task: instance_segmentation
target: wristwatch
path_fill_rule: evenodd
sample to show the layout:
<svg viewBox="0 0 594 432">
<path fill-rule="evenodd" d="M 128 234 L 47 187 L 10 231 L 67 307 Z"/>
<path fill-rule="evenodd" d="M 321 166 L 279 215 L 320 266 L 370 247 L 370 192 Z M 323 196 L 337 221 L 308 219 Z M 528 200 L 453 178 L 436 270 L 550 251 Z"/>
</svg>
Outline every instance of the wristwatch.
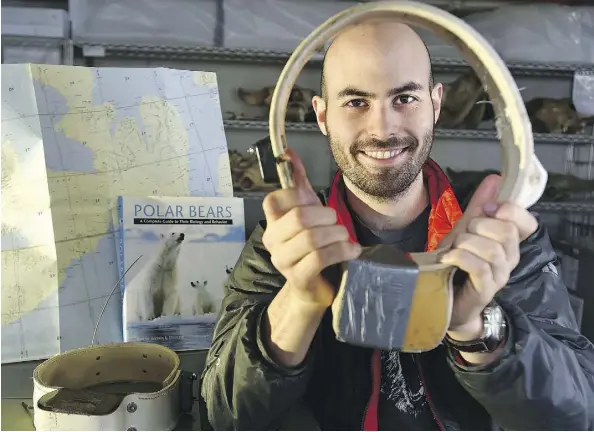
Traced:
<svg viewBox="0 0 594 432">
<path fill-rule="evenodd" d="M 482 311 L 483 325 L 483 334 L 477 339 L 469 341 L 458 341 L 453 339 L 446 335 L 445 342 L 451 347 L 461 352 L 470 353 L 492 353 L 498 348 L 506 336 L 507 326 L 505 315 L 503 311 L 499 305 L 493 301 Z"/>
</svg>

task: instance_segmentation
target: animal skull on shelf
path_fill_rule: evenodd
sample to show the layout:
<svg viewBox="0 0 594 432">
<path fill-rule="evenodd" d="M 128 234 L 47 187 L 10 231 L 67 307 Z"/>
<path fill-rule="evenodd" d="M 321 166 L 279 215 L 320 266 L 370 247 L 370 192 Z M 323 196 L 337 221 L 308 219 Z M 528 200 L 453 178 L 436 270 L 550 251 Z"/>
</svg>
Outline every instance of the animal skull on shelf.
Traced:
<svg viewBox="0 0 594 432">
<path fill-rule="evenodd" d="M 235 150 L 230 150 L 229 153 L 231 172 L 232 181 L 234 190 L 239 191 L 269 191 L 277 189 L 277 185 L 273 185 L 266 183 L 263 181 L 257 157 L 252 154 L 243 154 Z"/>
<path fill-rule="evenodd" d="M 315 115 L 312 105 L 312 99 L 316 92 L 310 89 L 294 86 L 292 90 L 287 104 L 285 121 L 299 123 L 307 122 L 315 122 Z M 271 85 L 257 90 L 248 90 L 241 87 L 237 88 L 237 95 L 239 99 L 247 105 L 265 107 L 269 109 L 274 89 Z"/>
<path fill-rule="evenodd" d="M 444 84 L 441 110 L 437 125 L 439 128 L 454 129 L 476 129 L 485 117 L 488 102 L 488 97 L 483 85 L 473 69 L 469 69 L 468 71 L 462 74 L 452 82 Z"/>
</svg>

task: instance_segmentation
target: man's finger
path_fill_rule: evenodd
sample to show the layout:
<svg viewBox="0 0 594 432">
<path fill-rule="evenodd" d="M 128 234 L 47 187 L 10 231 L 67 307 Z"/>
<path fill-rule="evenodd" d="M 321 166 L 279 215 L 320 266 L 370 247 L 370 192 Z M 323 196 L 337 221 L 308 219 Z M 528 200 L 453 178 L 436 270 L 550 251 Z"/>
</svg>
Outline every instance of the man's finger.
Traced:
<svg viewBox="0 0 594 432">
<path fill-rule="evenodd" d="M 263 209 L 266 219 L 269 223 L 279 219 L 292 209 L 299 205 L 301 193 L 298 189 L 291 188 L 289 189 L 279 189 L 269 193 L 265 197 L 262 204 Z"/>
<path fill-rule="evenodd" d="M 304 165 L 299 157 L 293 149 L 287 147 L 286 154 L 292 166 L 293 178 L 295 182 L 295 188 L 279 189 L 268 194 L 263 201 L 263 208 L 267 221 L 270 222 L 277 220 L 293 208 L 300 205 L 321 205 L 321 202 L 312 187 L 307 177 Z"/>
<path fill-rule="evenodd" d="M 349 240 L 349 235 L 347 230 L 341 225 L 335 225 L 331 226 L 317 226 L 306 231 L 302 231 L 294 237 L 278 246 L 275 250 L 275 255 L 276 261 L 274 264 L 277 269 L 289 268 L 295 265 L 310 253 L 316 250 L 321 249 L 334 243 L 345 242 Z"/>
<path fill-rule="evenodd" d="M 507 262 L 507 255 L 503 245 L 491 239 L 471 233 L 462 233 L 455 241 L 453 246 L 457 248 L 466 250 L 491 264 L 503 264 Z"/>
<path fill-rule="evenodd" d="M 287 241 L 295 236 L 300 232 L 309 228 L 336 224 L 337 218 L 335 210 L 329 207 L 321 206 L 296 206 L 289 210 L 281 218 L 277 219 L 277 223 L 268 225 L 265 231 L 262 239 L 265 245 L 269 248 Z"/>
<path fill-rule="evenodd" d="M 500 244 L 504 249 L 506 254 L 505 259 L 511 263 L 516 263 L 519 259 L 519 251 L 518 247 L 519 239 L 518 228 L 514 222 L 491 217 L 479 217 L 473 219 L 469 224 L 467 228 L 468 233 L 474 234 L 494 241 Z"/>
<path fill-rule="evenodd" d="M 491 300 L 497 289 L 494 282 L 494 278 L 493 267 L 486 261 L 466 250 L 460 249 L 454 249 L 443 256 L 443 262 L 461 269 L 467 273 L 474 289 L 472 293 L 464 291 L 458 301 L 466 301 L 474 307 L 478 304 L 483 307 Z"/>
<path fill-rule="evenodd" d="M 520 240 L 524 240 L 534 233 L 538 227 L 538 222 L 534 216 L 527 210 L 514 204 L 506 202 L 500 205 L 494 216 L 497 219 L 507 221 L 513 223 L 517 228 Z"/>
<path fill-rule="evenodd" d="M 464 213 L 463 220 L 468 221 L 475 217 L 485 214 L 485 206 L 489 204 L 496 204 L 497 195 L 501 181 L 501 176 L 493 174 L 486 177 L 480 184 L 475 191 Z"/>
<path fill-rule="evenodd" d="M 333 243 L 325 247 L 316 250 L 310 253 L 301 260 L 294 268 L 295 274 L 305 274 L 314 270 L 317 274 L 329 266 L 337 264 L 341 262 L 355 259 L 361 254 L 361 247 L 357 244 L 350 241 L 345 241 L 341 242 Z"/>
</svg>

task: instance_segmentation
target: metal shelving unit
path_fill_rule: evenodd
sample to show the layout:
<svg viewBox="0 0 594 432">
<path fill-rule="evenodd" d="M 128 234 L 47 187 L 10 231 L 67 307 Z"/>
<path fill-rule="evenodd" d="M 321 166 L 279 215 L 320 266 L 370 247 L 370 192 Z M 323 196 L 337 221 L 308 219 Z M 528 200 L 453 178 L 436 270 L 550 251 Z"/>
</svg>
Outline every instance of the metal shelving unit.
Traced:
<svg viewBox="0 0 594 432">
<path fill-rule="evenodd" d="M 63 38 L 58 38 L 35 36 L 18 36 L 2 35 L 1 38 L 2 47 L 18 47 L 25 48 L 30 47 L 51 49 L 54 48 L 58 48 L 62 50 L 61 56 L 62 64 L 68 65 L 72 65 L 74 61 L 74 45 L 71 39 Z"/>
<path fill-rule="evenodd" d="M 497 131 L 492 131 L 452 129 L 443 129 L 435 128 L 435 138 L 452 138 L 472 140 L 491 141 L 498 141 Z M 559 144 L 590 145 L 594 142 L 594 136 L 588 135 L 546 134 L 533 134 L 535 143 Z M 232 120 L 226 120 L 223 124 L 228 129 L 267 131 L 269 127 L 268 122 L 264 121 Z M 313 123 L 287 123 L 285 128 L 287 131 L 302 132 L 319 132 L 318 124 Z"/>
<path fill-rule="evenodd" d="M 96 41 L 88 41 L 76 40 L 74 45 L 81 46 L 85 51 L 94 52 L 93 57 L 135 58 L 222 62 L 272 64 L 285 64 L 290 56 L 291 52 L 250 49 L 237 49 L 220 47 L 172 46 L 121 44 L 106 44 Z M 563 63 L 506 62 L 512 74 L 517 76 L 536 77 L 572 77 L 576 70 L 587 70 L 592 69 L 592 65 Z M 462 72 L 470 66 L 462 59 L 442 58 L 432 58 L 432 65 L 436 71 L 456 73 Z M 311 67 L 320 67 L 323 59 L 322 54 L 315 54 L 306 66 Z"/>
<path fill-rule="evenodd" d="M 20 36 L 2 35 L 1 37 L 2 45 L 6 45 L 27 47 L 34 47 L 55 48 L 60 47 L 67 41 L 62 38 L 58 38 L 35 36 Z"/>
<path fill-rule="evenodd" d="M 594 212 L 594 201 L 576 202 L 540 202 L 536 204 L 531 209 L 538 212 Z"/>
</svg>

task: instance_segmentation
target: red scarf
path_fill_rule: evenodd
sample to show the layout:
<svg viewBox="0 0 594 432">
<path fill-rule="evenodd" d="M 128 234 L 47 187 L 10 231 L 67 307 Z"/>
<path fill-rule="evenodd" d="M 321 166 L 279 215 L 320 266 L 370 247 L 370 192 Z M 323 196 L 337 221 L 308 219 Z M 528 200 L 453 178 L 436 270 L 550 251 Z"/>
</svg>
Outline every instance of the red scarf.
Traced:
<svg viewBox="0 0 594 432">
<path fill-rule="evenodd" d="M 429 158 L 422 169 L 427 186 L 431 208 L 428 224 L 428 234 L 426 250 L 431 251 L 435 249 L 443 237 L 448 234 L 456 222 L 463 214 L 447 177 L 435 161 Z M 381 374 L 381 359 L 379 350 L 375 350 L 372 356 L 372 393 L 367 408 L 363 426 L 365 431 L 378 431 L 378 408 Z M 346 227 L 352 241 L 357 241 L 353 220 L 340 191 L 341 174 L 340 170 L 335 176 L 328 199 L 328 206 L 336 210 L 338 222 Z"/>
</svg>

